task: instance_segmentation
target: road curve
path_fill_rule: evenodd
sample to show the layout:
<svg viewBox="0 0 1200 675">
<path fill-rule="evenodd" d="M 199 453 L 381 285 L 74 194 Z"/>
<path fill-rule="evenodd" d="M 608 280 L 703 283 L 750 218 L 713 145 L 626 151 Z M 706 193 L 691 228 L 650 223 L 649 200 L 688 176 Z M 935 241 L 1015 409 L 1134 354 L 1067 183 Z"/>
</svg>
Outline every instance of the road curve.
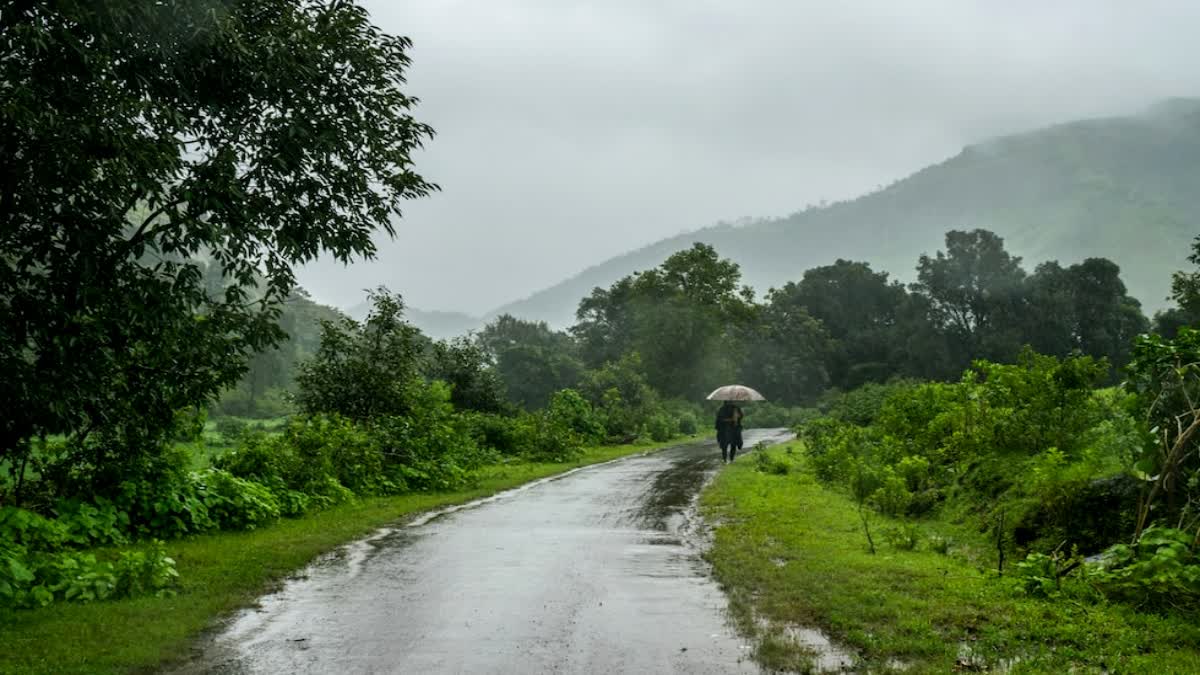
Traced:
<svg viewBox="0 0 1200 675">
<path fill-rule="evenodd" d="M 720 466 L 719 452 L 710 441 L 592 466 L 381 532 L 317 563 L 226 625 L 179 673 L 259 673 L 757 673 L 747 646 L 725 622 L 726 600 L 710 577 L 700 554 L 694 504 L 700 488 Z M 747 445 L 786 440 L 784 430 L 747 431 Z"/>
</svg>

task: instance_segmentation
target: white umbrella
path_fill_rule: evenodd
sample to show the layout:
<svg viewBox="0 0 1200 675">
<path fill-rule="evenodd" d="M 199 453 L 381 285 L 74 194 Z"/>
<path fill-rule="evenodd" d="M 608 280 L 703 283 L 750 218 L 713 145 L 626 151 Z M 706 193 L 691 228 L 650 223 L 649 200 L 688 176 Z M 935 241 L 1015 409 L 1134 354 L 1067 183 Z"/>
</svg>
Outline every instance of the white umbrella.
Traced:
<svg viewBox="0 0 1200 675">
<path fill-rule="evenodd" d="M 766 401 L 765 397 L 754 389 L 740 384 L 734 384 L 723 386 L 718 388 L 708 395 L 706 400 L 737 401 Z"/>
</svg>

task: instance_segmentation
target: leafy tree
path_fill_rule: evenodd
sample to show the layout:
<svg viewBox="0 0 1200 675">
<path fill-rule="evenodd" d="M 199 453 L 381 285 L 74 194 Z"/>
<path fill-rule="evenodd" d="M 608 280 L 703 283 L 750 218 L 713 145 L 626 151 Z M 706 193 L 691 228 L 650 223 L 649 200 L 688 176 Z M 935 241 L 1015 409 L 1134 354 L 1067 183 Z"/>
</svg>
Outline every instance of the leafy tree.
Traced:
<svg viewBox="0 0 1200 675">
<path fill-rule="evenodd" d="M 1191 271 L 1177 271 L 1172 277 L 1172 297 L 1178 304 L 1183 311 L 1194 317 L 1200 316 L 1200 269 Z M 1197 236 L 1192 245 L 1192 253 L 1187 260 L 1200 267 L 1200 236 Z"/>
<path fill-rule="evenodd" d="M 630 275 L 619 280 L 606 289 L 594 288 L 591 294 L 581 300 L 576 313 L 577 322 L 570 330 L 578 342 L 582 360 L 588 368 L 598 368 L 609 362 L 615 361 L 634 348 L 634 311 L 633 302 L 635 298 L 634 283 L 637 275 Z"/>
<path fill-rule="evenodd" d="M 979 229 L 971 231 L 949 231 L 945 237 L 946 252 L 938 251 L 933 258 L 922 254 L 917 265 L 918 282 L 912 285 L 913 291 L 928 299 L 934 322 L 947 332 L 958 359 L 985 358 L 996 360 L 1012 360 L 1020 347 L 1020 336 L 1015 321 L 1021 307 L 1023 281 L 1026 274 L 1020 266 L 1021 259 L 1010 255 L 1004 248 L 1002 238 L 986 230 Z"/>
<path fill-rule="evenodd" d="M 1128 360 L 1133 338 L 1149 328 L 1137 300 L 1128 295 L 1117 265 L 1107 259 L 1091 258 L 1064 269 L 1056 262 L 1043 263 L 1026 281 L 1027 295 L 1023 318 L 1025 340 L 1041 353 L 1063 356 L 1076 352 L 1106 358 L 1116 366 L 1123 366 Z"/>
<path fill-rule="evenodd" d="M 575 342 L 569 334 L 551 330 L 546 323 L 525 321 L 506 314 L 499 317 L 479 333 L 478 340 L 494 362 L 496 371 L 502 381 L 509 400 L 525 408 L 540 408 L 546 405 L 554 392 L 576 386 L 582 376 L 583 366 L 578 356 Z"/>
<path fill-rule="evenodd" d="M 381 289 L 370 295 L 374 307 L 363 324 L 348 318 L 323 323 L 321 344 L 315 356 L 300 367 L 296 400 L 301 409 L 308 414 L 334 413 L 355 421 L 362 421 L 388 415 L 406 416 L 412 409 L 415 387 L 423 386 L 420 369 L 424 348 L 423 337 L 417 329 L 403 320 L 403 303 L 400 297 Z"/>
<path fill-rule="evenodd" d="M 829 365 L 833 358 L 836 345 L 821 322 L 811 316 L 804 307 L 791 302 L 794 297 L 785 291 L 772 290 L 768 296 L 768 304 L 756 308 L 756 318 L 748 323 L 742 338 L 745 354 L 740 371 L 739 381 L 752 382 L 773 401 L 794 404 L 811 402 L 830 385 Z"/>
<path fill-rule="evenodd" d="M 751 318 L 752 290 L 740 285 L 740 268 L 734 263 L 720 258 L 711 246 L 699 243 L 689 249 L 673 254 L 658 268 L 632 275 L 617 282 L 608 290 L 597 289 L 580 304 L 577 325 L 571 330 L 580 340 L 585 362 L 592 367 L 630 352 L 639 352 L 649 383 L 665 395 L 692 398 L 713 383 L 727 379 L 735 374 L 742 355 L 734 343 L 737 324 Z"/>
<path fill-rule="evenodd" d="M 580 385 L 580 391 L 594 408 L 603 414 L 607 433 L 612 436 L 636 434 L 647 419 L 659 409 L 659 396 L 646 380 L 640 356 L 635 351 L 596 370 L 587 371 Z"/>
<path fill-rule="evenodd" d="M 425 370 L 427 377 L 447 383 L 451 388 L 451 401 L 457 409 L 496 413 L 507 409 L 503 388 L 503 383 L 491 365 L 487 354 L 476 340 L 466 337 L 460 337 L 449 341 L 437 341 L 433 343 Z"/>
<path fill-rule="evenodd" d="M 170 3 L 97 1 L 9 4 L 0 14 L 0 81 L 5 92 L 0 123 L 0 376 L 0 404 L 6 412 L 0 426 L 0 463 L 25 453 L 31 437 L 65 432 L 82 445 L 91 433 L 106 439 L 101 463 L 155 451 L 169 432 L 175 410 L 210 398 L 243 374 L 245 355 L 271 346 L 281 338 L 277 307 L 294 285 L 292 266 L 326 252 L 343 261 L 373 254 L 372 236 L 381 229 L 390 234 L 401 203 L 436 189 L 413 171 L 410 155 L 433 132 L 408 114 L 416 101 L 402 92 L 409 41 L 384 34 L 370 24 L 366 10 L 350 2 L 191 0 Z M 221 284 L 205 278 L 205 259 L 220 263 Z"/>
<path fill-rule="evenodd" d="M 839 260 L 832 265 L 811 269 L 805 272 L 801 281 L 787 284 L 769 295 L 768 300 L 777 315 L 786 306 L 799 307 L 821 322 L 834 342 L 827 360 L 830 384 L 844 390 L 852 389 L 866 382 L 882 382 L 897 374 L 934 376 L 944 359 L 939 337 L 929 322 L 925 303 L 919 298 L 912 297 L 901 283 L 889 281 L 887 272 L 874 272 L 867 263 Z"/>
<path fill-rule="evenodd" d="M 1174 337 L 1183 326 L 1195 327 L 1200 325 L 1200 270 L 1178 271 L 1172 275 L 1172 298 L 1178 305 L 1158 313 L 1155 317 L 1155 331 L 1167 337 Z M 1200 267 L 1200 235 L 1192 244 L 1192 253 L 1187 260 Z"/>
<path fill-rule="evenodd" d="M 1194 530 L 1200 523 L 1200 387 L 1200 331 L 1184 327 L 1174 339 L 1167 340 L 1156 334 L 1138 337 L 1128 369 L 1129 377 L 1125 386 L 1138 396 L 1151 437 L 1142 449 L 1136 468 L 1146 482 L 1147 490 L 1140 501 L 1135 540 L 1152 521 L 1152 516 L 1174 520 L 1160 524 Z"/>
</svg>

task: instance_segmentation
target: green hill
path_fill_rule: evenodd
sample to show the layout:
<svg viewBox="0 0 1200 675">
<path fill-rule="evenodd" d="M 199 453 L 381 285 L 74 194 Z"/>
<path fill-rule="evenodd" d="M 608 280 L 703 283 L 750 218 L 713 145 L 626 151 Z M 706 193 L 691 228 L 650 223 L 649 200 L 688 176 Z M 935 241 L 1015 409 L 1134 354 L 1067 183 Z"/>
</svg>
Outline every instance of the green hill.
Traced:
<svg viewBox="0 0 1200 675">
<path fill-rule="evenodd" d="M 1078 261 L 1087 257 L 1108 257 L 1119 264 L 1131 292 L 1151 312 L 1166 305 L 1170 272 L 1184 267 L 1187 245 L 1200 231 L 1200 99 L 1174 99 L 1158 104 L 1139 116 L 1078 121 L 967 146 L 960 154 L 860 198 L 740 226 L 723 225 L 673 237 L 606 261 L 556 285 L 493 311 L 562 325 L 572 324 L 575 305 L 596 286 L 606 286 L 630 272 L 655 266 L 671 253 L 702 240 L 742 265 L 746 281 L 760 291 L 800 277 L 804 270 L 842 258 L 865 260 L 903 280 L 911 280 L 918 255 L 940 249 L 946 230 L 987 228 L 1005 237 L 1009 250 L 1024 257 L 1028 271 L 1044 260 Z"/>
</svg>

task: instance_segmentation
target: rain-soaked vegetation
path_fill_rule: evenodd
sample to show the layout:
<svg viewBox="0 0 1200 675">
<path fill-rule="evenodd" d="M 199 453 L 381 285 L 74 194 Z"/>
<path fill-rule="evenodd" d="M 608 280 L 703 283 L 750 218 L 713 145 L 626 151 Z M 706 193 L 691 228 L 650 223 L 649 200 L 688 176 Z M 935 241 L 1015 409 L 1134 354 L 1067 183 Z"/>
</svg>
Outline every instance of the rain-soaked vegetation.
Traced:
<svg viewBox="0 0 1200 675">
<path fill-rule="evenodd" d="M 0 8 L 0 571 L 0 637 L 8 635 L 0 669 L 110 671 L 169 660 L 205 625 L 326 549 L 415 510 L 482 496 L 536 477 L 708 432 L 713 416 L 703 397 L 716 386 L 740 381 L 766 394 L 770 402 L 746 405 L 747 425 L 795 428 L 799 442 L 731 468 L 707 499 L 721 520 L 712 557 L 744 630 L 754 633 L 757 619 L 819 625 L 869 667 L 1162 670 L 1195 668 L 1200 574 L 1200 271 L 1163 269 L 1175 305 L 1148 318 L 1112 260 L 1092 256 L 1027 266 L 989 229 L 946 231 L 941 251 L 914 259 L 911 284 L 861 261 L 832 259 L 768 290 L 746 287 L 741 266 L 700 242 L 578 299 L 575 321 L 564 329 L 506 314 L 456 339 L 433 339 L 407 320 L 402 295 L 379 286 L 361 320 L 315 301 L 296 281 L 295 268 L 324 255 L 346 263 L 374 256 L 379 235 L 396 236 L 401 205 L 440 190 L 416 171 L 412 158 L 433 136 L 404 87 L 411 43 L 380 31 L 353 2 L 32 3 Z M 95 660 L 85 652 L 114 634 L 79 642 L 69 665 L 54 661 L 57 645 L 78 621 L 136 632 L 147 640 Z M 795 667 L 794 655 L 772 632 L 760 641 L 760 658 Z M 1200 266 L 1200 238 L 1189 261 Z"/>
</svg>

